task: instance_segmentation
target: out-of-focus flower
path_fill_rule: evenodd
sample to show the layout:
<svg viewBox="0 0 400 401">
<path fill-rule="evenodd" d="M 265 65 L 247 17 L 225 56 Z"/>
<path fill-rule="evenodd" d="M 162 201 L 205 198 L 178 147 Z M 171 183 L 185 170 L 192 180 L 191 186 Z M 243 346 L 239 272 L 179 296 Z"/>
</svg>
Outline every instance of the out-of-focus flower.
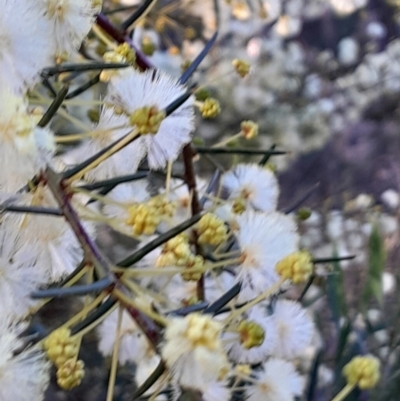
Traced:
<svg viewBox="0 0 400 401">
<path fill-rule="evenodd" d="M 247 210 L 241 215 L 237 217 L 237 222 L 239 229 L 236 235 L 238 240 L 242 261 L 237 268 L 238 274 L 236 280 L 242 284 L 239 296 L 239 300 L 247 300 L 251 299 L 267 290 L 279 281 L 279 277 L 275 270 L 276 264 L 283 258 L 289 254 L 297 250 L 299 238 L 296 225 L 292 218 L 277 212 L 265 214 L 251 210 Z"/>
<path fill-rule="evenodd" d="M 50 364 L 46 359 L 44 353 L 36 347 L 32 347 L 15 355 L 13 353 L 23 346 L 23 342 L 18 337 L 26 327 L 24 324 L 13 325 L 7 316 L 2 313 L 0 321 L 0 400 L 10 400 L 29 401 L 33 399 L 39 401 L 44 399 L 44 394 L 49 382 L 50 376 L 49 368 Z"/>
<path fill-rule="evenodd" d="M 128 126 L 129 116 L 142 107 L 155 107 L 159 110 L 164 110 L 167 106 L 186 92 L 186 88 L 178 83 L 175 79 L 163 73 L 153 70 L 148 70 L 142 73 L 134 70 L 131 73 L 111 80 L 106 101 L 121 108 L 126 114 L 125 121 Z M 146 152 L 150 168 L 155 169 L 163 168 L 168 161 L 174 161 L 185 144 L 189 143 L 194 126 L 194 111 L 193 107 L 194 97 L 190 97 L 186 102 L 170 115 L 162 120 L 157 133 L 141 135 L 131 146 L 131 158 L 140 162 Z"/>
<path fill-rule="evenodd" d="M 2 88 L 6 82 L 12 89 L 22 93 L 40 80 L 40 73 L 42 69 L 52 63 L 52 57 L 54 53 L 54 48 L 49 41 L 49 34 L 47 25 L 43 23 L 43 16 L 37 0 L 25 1 L 22 7 L 18 0 L 2 1 L 2 9 L 0 17 L 0 82 Z"/>
<path fill-rule="evenodd" d="M 223 380 L 231 368 L 221 342 L 221 338 L 222 324 L 208 316 L 192 313 L 183 318 L 172 318 L 168 323 L 165 334 L 165 342 L 161 349 L 162 356 L 168 368 L 170 368 L 174 379 L 181 385 L 190 387 L 201 391 L 205 389 L 209 382 Z"/>
<path fill-rule="evenodd" d="M 296 371 L 293 365 L 289 362 L 277 359 L 271 359 L 264 363 L 262 371 L 256 373 L 255 383 L 250 385 L 246 390 L 247 400 L 250 401 L 294 401 L 296 396 L 301 396 L 303 391 L 304 382 L 300 375 Z"/>
<path fill-rule="evenodd" d="M 278 183 L 274 174 L 269 170 L 261 167 L 255 164 L 239 164 L 223 175 L 221 182 L 223 188 L 227 191 L 229 195 L 228 199 L 236 201 L 243 200 L 245 207 L 249 207 L 258 210 L 266 212 L 271 212 L 276 209 L 279 192 Z"/>
<path fill-rule="evenodd" d="M 95 20 L 95 16 L 101 10 L 101 1 L 85 0 L 37 0 L 37 9 L 40 10 L 41 18 L 47 30 L 47 38 L 55 41 L 56 56 L 60 55 L 64 52 L 69 54 L 78 49 L 86 35 L 88 34 Z M 40 24 L 39 20 L 34 22 L 34 24 Z"/>
<path fill-rule="evenodd" d="M 307 311 L 296 302 L 288 300 L 278 300 L 276 303 L 273 314 L 278 333 L 277 342 L 272 352 L 273 355 L 279 358 L 288 359 L 292 359 L 299 356 L 311 342 L 314 334 L 314 325 Z"/>
</svg>

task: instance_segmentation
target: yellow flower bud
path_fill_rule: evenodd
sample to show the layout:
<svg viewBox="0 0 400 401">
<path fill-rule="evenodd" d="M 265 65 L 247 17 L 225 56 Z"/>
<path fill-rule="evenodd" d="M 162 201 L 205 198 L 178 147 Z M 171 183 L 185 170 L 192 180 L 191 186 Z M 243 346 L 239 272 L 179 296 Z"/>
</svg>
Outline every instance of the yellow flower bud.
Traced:
<svg viewBox="0 0 400 401">
<path fill-rule="evenodd" d="M 239 197 L 235 199 L 233 203 L 232 208 L 233 213 L 241 215 L 246 209 L 246 201 L 243 197 Z"/>
<path fill-rule="evenodd" d="M 204 265 L 204 260 L 202 256 L 200 255 L 195 255 L 191 254 L 185 261 L 185 268 L 190 269 L 202 269 Z M 181 274 L 182 278 L 186 281 L 197 281 L 201 278 L 202 274 L 202 271 L 191 272 L 187 272 L 183 271 Z"/>
<path fill-rule="evenodd" d="M 186 27 L 184 31 L 184 34 L 185 38 L 189 40 L 193 40 L 196 36 L 196 30 L 192 27 Z"/>
<path fill-rule="evenodd" d="M 208 119 L 213 118 L 220 114 L 221 110 L 220 105 L 217 99 L 208 97 L 201 106 L 200 111 L 203 117 Z"/>
<path fill-rule="evenodd" d="M 255 322 L 243 320 L 239 324 L 238 329 L 240 336 L 240 340 L 244 348 L 251 349 L 249 348 L 260 346 L 264 341 L 265 336 L 265 332 L 262 327 Z"/>
<path fill-rule="evenodd" d="M 135 125 L 139 133 L 143 135 L 146 134 L 155 134 L 157 133 L 162 122 L 166 116 L 165 111 L 159 111 L 155 105 L 151 107 L 143 107 L 136 110 L 130 115 L 129 120 L 131 125 Z"/>
<path fill-rule="evenodd" d="M 128 63 L 133 65 L 136 59 L 136 54 L 134 50 L 130 47 L 128 43 L 124 42 L 115 49 L 104 53 L 103 56 L 104 61 L 110 63 Z M 118 69 L 104 69 L 100 74 L 100 80 L 103 82 L 107 82 L 114 76 L 118 73 Z"/>
<path fill-rule="evenodd" d="M 247 62 L 243 60 L 239 59 L 234 59 L 232 63 L 237 73 L 243 78 L 249 74 L 250 70 L 250 64 Z"/>
<path fill-rule="evenodd" d="M 188 324 L 186 334 L 187 337 L 194 347 L 201 346 L 205 347 L 211 350 L 218 348 L 219 344 L 219 335 L 221 331 L 221 325 L 218 321 L 213 321 L 210 317 L 205 315 L 201 315 L 197 313 L 192 313 L 186 317 Z"/>
<path fill-rule="evenodd" d="M 154 42 L 148 37 L 144 37 L 141 43 L 141 49 L 144 54 L 148 56 L 152 56 L 154 53 L 156 49 L 156 46 Z"/>
<path fill-rule="evenodd" d="M 312 213 L 310 209 L 308 208 L 299 208 L 297 212 L 297 218 L 302 221 L 304 221 L 308 219 L 311 215 Z"/>
<path fill-rule="evenodd" d="M 119 54 L 119 55 L 123 56 L 127 63 L 133 64 L 135 62 L 136 58 L 136 54 L 134 50 L 128 43 L 125 42 L 121 44 L 115 49 L 115 53 Z"/>
<path fill-rule="evenodd" d="M 136 204 L 128 208 L 128 216 L 125 221 L 127 225 L 132 226 L 132 231 L 134 235 L 138 236 L 143 234 L 146 235 L 152 235 L 155 231 L 160 223 L 160 219 L 155 210 L 147 205 L 145 204 Z"/>
<path fill-rule="evenodd" d="M 241 375 L 251 376 L 250 375 L 252 371 L 252 370 L 249 364 L 238 364 L 235 368 L 236 371 Z"/>
<path fill-rule="evenodd" d="M 206 213 L 200 220 L 198 224 L 197 231 L 199 236 L 198 240 L 200 244 L 218 245 L 222 243 L 227 240 L 228 236 L 226 227 L 223 221 L 215 215 L 210 213 Z"/>
<path fill-rule="evenodd" d="M 84 365 L 83 361 L 79 360 L 75 360 L 75 358 L 71 358 L 66 361 L 57 371 L 57 382 L 60 387 L 65 390 L 70 390 L 75 387 L 79 386 L 84 376 Z"/>
<path fill-rule="evenodd" d="M 279 275 L 285 279 L 289 279 L 295 284 L 301 283 L 306 281 L 311 275 L 314 269 L 310 253 L 307 251 L 298 251 L 290 254 L 277 263 L 276 270 Z"/>
<path fill-rule="evenodd" d="M 43 346 L 46 352 L 47 357 L 57 366 L 64 365 L 65 361 L 76 356 L 79 350 L 79 347 L 77 341 L 71 337 L 71 333 L 69 329 L 65 328 L 61 328 L 52 332 L 44 341 Z"/>
<path fill-rule="evenodd" d="M 148 204 L 157 211 L 157 215 L 158 215 L 162 218 L 169 218 L 173 217 L 175 210 L 175 204 L 167 200 L 165 197 L 161 196 L 156 196 L 149 201 Z"/>
<path fill-rule="evenodd" d="M 353 385 L 357 385 L 361 390 L 373 388 L 379 380 L 380 376 L 379 368 L 380 370 L 380 364 L 379 360 L 371 355 L 367 355 L 365 356 L 357 356 L 352 359 L 343 369 L 343 373 L 347 380 L 349 384 Z"/>
<path fill-rule="evenodd" d="M 248 140 L 253 138 L 257 136 L 258 134 L 258 123 L 257 125 L 254 121 L 248 120 L 247 121 L 243 121 L 241 124 L 241 133 L 244 138 Z"/>
</svg>

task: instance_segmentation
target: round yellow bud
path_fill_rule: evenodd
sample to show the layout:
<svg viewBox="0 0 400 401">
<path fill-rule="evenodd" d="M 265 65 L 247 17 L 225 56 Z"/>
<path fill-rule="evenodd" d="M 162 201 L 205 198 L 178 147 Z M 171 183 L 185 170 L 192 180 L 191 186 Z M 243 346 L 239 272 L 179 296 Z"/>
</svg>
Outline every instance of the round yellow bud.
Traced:
<svg viewBox="0 0 400 401">
<path fill-rule="evenodd" d="M 243 197 L 239 197 L 235 199 L 232 206 L 232 209 L 233 213 L 241 215 L 246 209 L 246 201 Z"/>
<path fill-rule="evenodd" d="M 132 231 L 134 235 L 138 236 L 143 234 L 146 235 L 152 235 L 155 231 L 160 223 L 161 220 L 156 211 L 152 208 L 145 204 L 137 204 L 127 208 L 128 216 L 125 221 L 126 224 L 132 227 Z"/>
<path fill-rule="evenodd" d="M 139 134 L 155 134 L 157 133 L 162 122 L 166 118 L 166 113 L 162 109 L 160 112 L 156 106 L 152 106 L 150 107 L 143 107 L 136 110 L 130 115 L 129 120 L 131 125 L 135 125 L 137 130 Z"/>
<path fill-rule="evenodd" d="M 234 59 L 232 63 L 237 73 L 243 78 L 249 74 L 250 70 L 250 64 L 247 62 L 243 60 L 239 59 Z"/>
<path fill-rule="evenodd" d="M 298 251 L 290 254 L 277 263 L 276 268 L 277 273 L 283 278 L 291 280 L 295 284 L 301 283 L 306 281 L 310 277 L 313 272 L 314 268 L 312 261 L 311 254 L 307 251 Z"/>
<path fill-rule="evenodd" d="M 84 365 L 83 361 L 79 360 L 75 360 L 75 358 L 71 358 L 64 363 L 57 371 L 57 382 L 59 386 L 65 390 L 69 390 L 75 387 L 79 386 L 84 376 Z"/>
<path fill-rule="evenodd" d="M 210 213 L 206 213 L 200 220 L 197 227 L 197 231 L 199 236 L 198 241 L 201 244 L 208 244 L 216 246 L 226 241 L 228 237 L 227 228 L 222 220 L 215 215 Z"/>
<path fill-rule="evenodd" d="M 141 49 L 144 54 L 148 56 L 152 56 L 154 53 L 156 49 L 156 46 L 154 42 L 148 37 L 144 37 L 142 40 L 141 45 Z"/>
<path fill-rule="evenodd" d="M 148 205 L 155 209 L 157 214 L 158 215 L 162 218 L 169 218 L 173 217 L 175 210 L 175 204 L 167 200 L 165 197 L 161 196 L 157 196 L 153 198 L 148 202 Z"/>
<path fill-rule="evenodd" d="M 265 332 L 262 327 L 255 322 L 243 320 L 238 324 L 238 329 L 240 336 L 240 340 L 243 347 L 249 349 L 253 347 L 257 347 L 261 345 L 264 341 L 265 337 Z"/>
<path fill-rule="evenodd" d="M 357 356 L 352 359 L 343 369 L 343 373 L 346 378 L 348 383 L 352 385 L 356 385 L 363 390 L 373 388 L 379 380 L 380 376 L 379 368 L 380 370 L 380 364 L 379 360 L 371 355 L 367 355 L 365 356 Z"/>
<path fill-rule="evenodd" d="M 61 328 L 52 332 L 44 341 L 43 346 L 46 352 L 47 357 L 57 366 L 64 365 L 65 361 L 76 356 L 79 350 L 79 347 L 77 341 L 71 337 L 71 333 L 69 329 L 65 328 Z"/>
<path fill-rule="evenodd" d="M 302 221 L 304 221 L 308 219 L 311 216 L 312 212 L 309 208 L 307 208 L 303 207 L 303 208 L 298 209 L 297 214 L 297 218 Z"/>
<path fill-rule="evenodd" d="M 213 118 L 220 114 L 221 110 L 220 105 L 217 99 L 209 97 L 205 100 L 203 104 L 201 105 L 200 110 L 201 113 L 203 118 L 207 118 L 208 119 Z"/>
<path fill-rule="evenodd" d="M 202 269 L 204 265 L 204 260 L 202 256 L 200 255 L 194 255 L 192 254 L 184 260 L 184 264 L 183 266 L 188 269 L 199 269 L 199 271 L 185 272 L 185 269 L 181 274 L 182 278 L 186 281 L 197 281 L 201 278 L 202 274 L 201 268 Z"/>
<path fill-rule="evenodd" d="M 247 121 L 243 121 L 241 124 L 241 134 L 244 138 L 248 140 L 253 138 L 257 136 L 259 127 L 258 126 L 254 121 L 248 120 Z"/>
</svg>

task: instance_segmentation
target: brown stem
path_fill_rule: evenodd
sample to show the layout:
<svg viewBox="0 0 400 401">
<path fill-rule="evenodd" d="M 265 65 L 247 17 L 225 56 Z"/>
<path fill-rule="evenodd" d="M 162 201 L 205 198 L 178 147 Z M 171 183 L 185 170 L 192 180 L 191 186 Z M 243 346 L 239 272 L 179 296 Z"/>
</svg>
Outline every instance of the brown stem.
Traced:
<svg viewBox="0 0 400 401">
<path fill-rule="evenodd" d="M 143 70 L 145 70 L 153 67 L 146 58 L 141 51 L 134 46 L 130 37 L 122 32 L 114 26 L 104 14 L 99 13 L 97 17 L 96 23 L 111 37 L 117 42 L 122 43 L 126 42 L 135 50 L 136 56 L 136 64 Z"/>
<path fill-rule="evenodd" d="M 116 278 L 112 272 L 108 261 L 105 259 L 96 245 L 89 236 L 83 226 L 76 212 L 72 206 L 69 195 L 64 187 L 62 176 L 56 173 L 49 167 L 43 172 L 43 178 L 47 183 L 49 188 L 57 202 L 65 218 L 74 232 L 83 249 L 86 261 L 92 264 L 100 278 L 108 277 L 111 282 L 115 282 Z"/>
<path fill-rule="evenodd" d="M 193 216 L 196 215 L 202 211 L 202 207 L 199 201 L 197 190 L 196 180 L 193 161 L 194 152 L 190 143 L 183 148 L 182 153 L 185 171 L 184 175 L 184 179 L 189 191 L 191 195 L 191 212 Z M 204 287 L 204 276 L 203 274 L 197 283 L 197 296 L 199 300 L 204 300 L 205 296 Z M 200 253 L 199 245 L 197 239 L 197 235 L 196 231 L 193 232 L 196 251 L 196 255 Z"/>
<path fill-rule="evenodd" d="M 47 183 L 49 188 L 57 202 L 65 218 L 74 232 L 84 251 L 85 260 L 93 265 L 100 279 L 108 278 L 110 282 L 110 288 L 113 288 L 116 282 L 121 289 L 125 288 L 118 278 L 113 272 L 110 264 L 100 251 L 97 246 L 88 235 L 71 203 L 70 195 L 64 183 L 62 175 L 56 173 L 48 166 L 41 176 L 42 180 Z M 156 325 L 145 314 L 130 306 L 127 306 L 127 310 L 138 325 L 143 331 L 155 349 L 160 339 L 160 331 Z"/>
</svg>

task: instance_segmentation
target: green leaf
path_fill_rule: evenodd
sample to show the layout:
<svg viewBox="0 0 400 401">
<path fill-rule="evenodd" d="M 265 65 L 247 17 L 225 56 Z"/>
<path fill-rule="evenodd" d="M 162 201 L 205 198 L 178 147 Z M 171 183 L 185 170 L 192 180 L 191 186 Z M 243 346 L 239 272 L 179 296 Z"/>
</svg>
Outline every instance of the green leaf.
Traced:
<svg viewBox="0 0 400 401">
<path fill-rule="evenodd" d="M 345 297 L 345 293 L 343 279 L 343 274 L 342 270 L 340 266 L 340 261 L 337 260 L 332 263 L 333 267 L 332 274 L 328 275 L 327 280 L 327 296 L 328 304 L 331 310 L 333 319 L 338 329 L 340 326 L 340 318 L 347 315 L 347 307 Z M 332 258 L 337 258 L 338 256 L 337 252 L 335 251 Z"/>
<path fill-rule="evenodd" d="M 375 298 L 381 306 L 383 301 L 382 280 L 382 275 L 385 264 L 386 255 L 382 238 L 376 225 L 373 229 L 369 239 L 369 261 L 368 274 L 364 289 L 362 296 L 362 308 L 365 312 L 371 299 Z"/>
</svg>

